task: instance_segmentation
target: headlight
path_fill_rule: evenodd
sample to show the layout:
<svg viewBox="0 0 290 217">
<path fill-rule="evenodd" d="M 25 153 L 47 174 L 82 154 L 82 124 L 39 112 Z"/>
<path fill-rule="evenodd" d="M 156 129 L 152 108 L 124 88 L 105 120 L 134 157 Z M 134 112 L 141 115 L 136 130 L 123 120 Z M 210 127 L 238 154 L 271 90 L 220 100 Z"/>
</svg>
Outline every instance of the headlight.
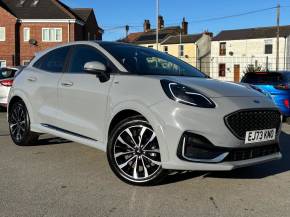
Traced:
<svg viewBox="0 0 290 217">
<path fill-rule="evenodd" d="M 214 108 L 216 107 L 214 103 L 214 102 L 204 95 L 197 91 L 191 88 L 181 84 L 172 81 L 166 80 L 161 80 L 161 85 L 166 95 L 171 99 L 180 103 L 193 106 L 205 108 Z"/>
</svg>

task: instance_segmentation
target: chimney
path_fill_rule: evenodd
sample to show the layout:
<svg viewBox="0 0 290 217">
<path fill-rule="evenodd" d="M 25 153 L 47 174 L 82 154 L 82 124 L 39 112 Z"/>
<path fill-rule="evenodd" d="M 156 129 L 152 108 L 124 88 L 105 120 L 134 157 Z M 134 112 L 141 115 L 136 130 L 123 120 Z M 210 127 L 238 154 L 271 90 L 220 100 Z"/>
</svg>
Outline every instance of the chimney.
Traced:
<svg viewBox="0 0 290 217">
<path fill-rule="evenodd" d="M 183 18 L 182 23 L 182 33 L 183 35 L 187 35 L 188 33 L 188 22 L 184 19 L 186 18 Z"/>
<path fill-rule="evenodd" d="M 163 28 L 164 28 L 164 21 L 163 16 L 158 16 L 158 28 L 159 30 Z"/>
<path fill-rule="evenodd" d="M 148 32 L 151 28 L 150 21 L 149 20 L 145 20 L 144 23 L 144 32 Z"/>
<path fill-rule="evenodd" d="M 211 36 L 209 37 L 213 38 L 213 33 L 208 31 L 209 30 L 205 30 L 204 33 L 206 35 Z"/>
</svg>

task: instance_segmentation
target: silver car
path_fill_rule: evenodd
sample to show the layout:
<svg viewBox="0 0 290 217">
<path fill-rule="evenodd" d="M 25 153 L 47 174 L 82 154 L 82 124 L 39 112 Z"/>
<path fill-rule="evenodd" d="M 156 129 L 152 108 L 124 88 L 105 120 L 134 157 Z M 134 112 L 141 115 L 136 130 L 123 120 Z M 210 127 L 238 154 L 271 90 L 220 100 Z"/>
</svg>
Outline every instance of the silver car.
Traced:
<svg viewBox="0 0 290 217">
<path fill-rule="evenodd" d="M 271 100 L 263 94 L 251 88 L 237 84 L 213 80 L 192 66 L 172 56 L 150 49 L 128 44 L 91 41 L 93 42 L 76 42 L 48 50 L 36 56 L 30 64 L 16 77 L 9 96 L 8 117 L 11 136 L 16 145 L 29 145 L 36 143 L 40 134 L 47 133 L 90 146 L 107 152 L 107 158 L 112 171 L 122 180 L 128 183 L 138 185 L 154 185 L 164 178 L 169 170 L 189 170 L 224 171 L 274 160 L 281 158 L 279 146 L 279 138 L 281 123 L 281 114 Z"/>
<path fill-rule="evenodd" d="M 0 69 L 0 106 L 3 107 L 7 107 L 8 97 L 10 89 L 13 83 L 15 73 L 20 69 L 16 67 L 3 67 L 1 68 Z"/>
</svg>

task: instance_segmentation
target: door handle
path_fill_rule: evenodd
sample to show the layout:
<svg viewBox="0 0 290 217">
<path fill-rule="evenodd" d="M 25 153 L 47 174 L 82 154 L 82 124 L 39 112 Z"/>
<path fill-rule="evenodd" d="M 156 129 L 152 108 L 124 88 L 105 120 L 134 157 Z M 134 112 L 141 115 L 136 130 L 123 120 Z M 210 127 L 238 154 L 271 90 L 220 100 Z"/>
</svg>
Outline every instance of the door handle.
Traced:
<svg viewBox="0 0 290 217">
<path fill-rule="evenodd" d="M 73 82 L 62 82 L 61 85 L 65 87 L 68 87 L 73 86 Z"/>
<path fill-rule="evenodd" d="M 35 77 L 28 77 L 27 80 L 31 82 L 34 82 L 38 79 Z"/>
</svg>

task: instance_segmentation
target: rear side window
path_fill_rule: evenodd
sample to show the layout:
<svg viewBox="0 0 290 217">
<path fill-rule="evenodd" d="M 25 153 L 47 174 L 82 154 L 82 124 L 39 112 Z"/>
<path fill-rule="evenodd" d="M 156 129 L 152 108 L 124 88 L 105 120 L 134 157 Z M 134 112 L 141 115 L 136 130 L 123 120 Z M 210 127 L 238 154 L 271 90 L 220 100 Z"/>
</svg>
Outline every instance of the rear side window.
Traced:
<svg viewBox="0 0 290 217">
<path fill-rule="evenodd" d="M 53 50 L 46 54 L 37 61 L 34 65 L 34 67 L 45 71 L 59 73 L 57 72 L 62 72 L 64 68 L 66 57 L 70 48 L 69 46 L 65 47 L 64 47 Z"/>
<path fill-rule="evenodd" d="M 7 68 L 4 68 L 0 69 L 0 80 L 2 79 L 13 78 L 15 74 L 16 70 Z"/>
<path fill-rule="evenodd" d="M 78 45 L 74 47 L 70 61 L 70 63 L 68 71 L 70 73 L 83 73 L 84 71 L 84 66 L 87 62 L 96 61 L 100 62 L 107 66 L 108 65 L 108 61 L 107 60 L 96 48 L 86 45 Z"/>
<path fill-rule="evenodd" d="M 278 73 L 250 73 L 246 75 L 245 76 L 242 80 L 243 83 L 258 84 L 274 84 L 279 83 L 284 81 L 282 75 Z"/>
</svg>

